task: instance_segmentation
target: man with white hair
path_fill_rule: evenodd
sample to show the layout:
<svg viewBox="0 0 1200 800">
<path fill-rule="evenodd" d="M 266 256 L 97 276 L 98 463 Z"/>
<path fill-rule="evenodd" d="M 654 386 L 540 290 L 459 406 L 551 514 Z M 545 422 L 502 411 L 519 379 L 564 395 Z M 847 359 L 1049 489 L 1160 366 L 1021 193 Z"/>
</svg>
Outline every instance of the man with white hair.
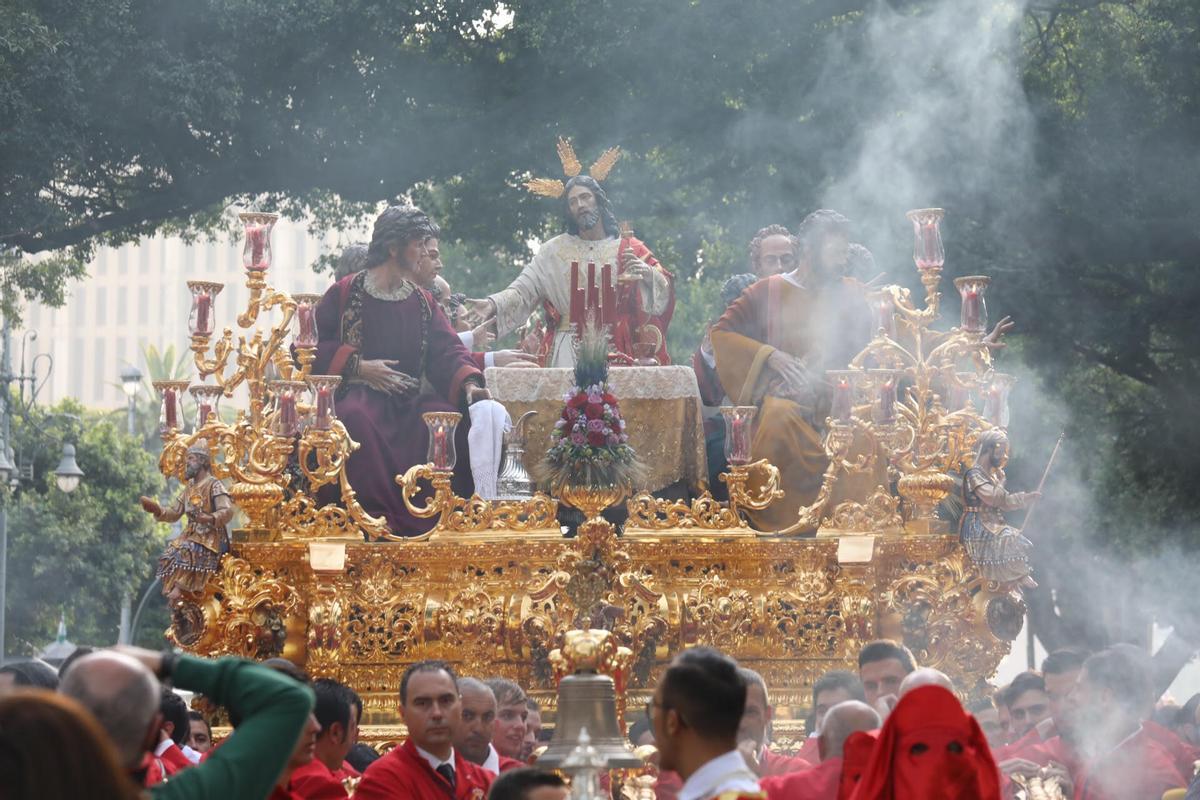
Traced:
<svg viewBox="0 0 1200 800">
<path fill-rule="evenodd" d="M 187 656 L 126 647 L 101 651 L 79 658 L 63 678 L 59 691 L 80 703 L 93 714 L 110 738 L 127 770 L 138 780 L 148 748 L 155 744 L 160 726 L 160 681 L 170 681 L 178 688 L 198 693 L 242 716 L 236 734 L 201 765 L 182 771 L 170 781 L 150 788 L 154 800 L 195 800 L 209 798 L 267 797 L 290 759 L 299 737 L 310 717 L 314 698 L 310 690 L 281 674 L 238 658 L 208 661 Z"/>
<path fill-rule="evenodd" d="M 930 685 L 937 685 L 954 693 L 955 688 L 952 680 L 944 673 L 936 669 L 928 667 L 920 667 L 907 675 L 902 681 L 899 688 L 898 696 L 902 697 L 910 691 L 921 686 Z"/>
<path fill-rule="evenodd" d="M 881 726 L 881 719 L 878 713 L 864 702 L 849 699 L 830 708 L 822 720 L 818 746 L 821 760 L 820 764 L 808 770 L 763 779 L 760 784 L 770 800 L 777 798 L 807 798 L 811 800 L 833 800 L 837 798 L 843 763 L 843 750 L 846 739 L 856 731 L 871 731 Z"/>
</svg>

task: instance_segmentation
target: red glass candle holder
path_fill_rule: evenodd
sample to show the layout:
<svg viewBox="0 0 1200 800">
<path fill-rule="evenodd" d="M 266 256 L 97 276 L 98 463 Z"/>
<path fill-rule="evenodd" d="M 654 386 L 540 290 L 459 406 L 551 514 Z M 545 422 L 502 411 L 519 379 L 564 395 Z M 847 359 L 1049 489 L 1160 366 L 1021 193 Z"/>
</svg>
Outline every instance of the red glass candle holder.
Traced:
<svg viewBox="0 0 1200 800">
<path fill-rule="evenodd" d="M 986 331 L 988 319 L 984 294 L 990 282 L 990 278 L 985 276 L 967 276 L 955 279 L 954 284 L 960 294 L 961 301 L 960 320 L 960 326 L 963 331 L 975 334 L 980 334 Z"/>
<path fill-rule="evenodd" d="M 854 400 L 857 381 L 859 372 L 851 370 L 838 370 L 827 372 L 833 390 L 830 416 L 834 424 L 845 425 L 851 424 L 853 420 Z"/>
<path fill-rule="evenodd" d="M 1009 397 L 1016 380 L 1014 376 L 1001 373 L 994 373 L 983 393 L 983 416 L 986 421 L 1000 428 L 1007 428 L 1009 424 Z"/>
<path fill-rule="evenodd" d="M 725 434 L 724 455 L 728 465 L 741 466 L 749 463 L 752 457 L 751 447 L 754 429 L 754 422 L 757 410 L 756 406 L 724 406 L 720 408 L 725 424 Z"/>
<path fill-rule="evenodd" d="M 426 412 L 422 416 L 428 429 L 428 438 L 427 463 L 431 464 L 436 471 L 452 471 L 456 463 L 455 432 L 462 415 L 457 412 Z"/>
<path fill-rule="evenodd" d="M 308 384 L 312 393 L 313 417 L 312 426 L 319 430 L 329 430 L 336 417 L 335 394 L 341 380 L 340 376 L 318 375 L 313 375 L 308 377 Z"/>
<path fill-rule="evenodd" d="M 933 270 L 941 270 L 945 260 L 944 248 L 940 232 L 940 224 L 945 214 L 944 210 L 939 208 L 910 210 L 905 216 L 914 224 L 914 260 L 918 269 L 923 272 Z"/>
<path fill-rule="evenodd" d="M 192 303 L 188 321 L 189 332 L 191 336 L 211 336 L 215 328 L 215 299 L 222 289 L 224 284 L 216 282 L 202 281 L 187 281 L 187 286 L 192 296 Z"/>
<path fill-rule="evenodd" d="M 274 397 L 274 416 L 271 427 L 274 434 L 287 437 L 295 436 L 299 431 L 300 427 L 299 404 L 308 388 L 306 383 L 299 381 L 273 380 L 269 385 Z"/>
<path fill-rule="evenodd" d="M 875 421 L 882 424 L 893 424 L 897 418 L 898 388 L 900 373 L 892 370 L 875 369 L 870 371 L 873 380 L 874 392 L 874 413 Z"/>
<path fill-rule="evenodd" d="M 194 384 L 189 389 L 197 408 L 195 425 L 197 431 L 210 421 L 219 421 L 219 403 L 224 391 L 220 386 L 204 384 Z"/>
<path fill-rule="evenodd" d="M 292 344 L 297 348 L 316 348 L 318 341 L 317 326 L 315 317 L 316 307 L 322 295 L 312 294 L 293 294 L 293 298 L 297 304 L 295 314 L 297 322 L 297 328 Z"/>
<path fill-rule="evenodd" d="M 246 270 L 262 272 L 270 267 L 272 260 L 271 233 L 274 225 L 278 219 L 278 215 L 273 213 L 246 212 L 238 215 L 244 227 L 243 265 Z"/>
<path fill-rule="evenodd" d="M 888 292 L 871 292 L 866 296 L 871 315 L 872 337 L 882 335 L 895 340 L 897 335 L 895 303 L 893 296 Z"/>
<path fill-rule="evenodd" d="M 164 435 L 183 430 L 185 424 L 182 399 L 189 386 L 189 381 L 171 381 L 155 381 L 151 384 L 160 397 L 159 431 Z"/>
</svg>

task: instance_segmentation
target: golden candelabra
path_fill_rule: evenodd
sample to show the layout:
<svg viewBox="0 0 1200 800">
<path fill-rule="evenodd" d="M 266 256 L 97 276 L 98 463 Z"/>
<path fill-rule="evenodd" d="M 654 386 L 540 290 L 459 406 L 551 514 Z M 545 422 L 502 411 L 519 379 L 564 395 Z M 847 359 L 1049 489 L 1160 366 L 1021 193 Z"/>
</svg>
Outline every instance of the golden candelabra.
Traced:
<svg viewBox="0 0 1200 800">
<path fill-rule="evenodd" d="M 235 541 L 263 541 L 290 538 L 388 538 L 386 523 L 363 512 L 345 475 L 346 459 L 357 447 L 335 414 L 333 398 L 340 377 L 311 374 L 316 348 L 315 295 L 290 295 L 268 285 L 266 276 L 271 264 L 271 234 L 277 215 L 245 212 L 240 217 L 245 232 L 244 257 L 248 298 L 246 307 L 237 316 L 237 326 L 245 331 L 234 340 L 233 328 L 226 327 L 214 342 L 216 302 L 224 284 L 205 281 L 187 281 L 193 299 L 188 326 L 198 381 L 187 388 L 196 402 L 197 415 L 192 433 L 187 433 L 180 400 L 186 384 L 169 381 L 155 383 L 161 399 L 160 427 L 163 444 L 160 467 L 164 474 L 181 478 L 187 447 L 201 439 L 209 444 L 215 476 L 230 480 L 230 496 L 246 517 L 246 524 L 234 532 Z M 221 398 L 232 398 L 244 384 L 249 402 L 228 421 L 218 412 Z M 317 502 L 318 492 L 327 485 L 336 485 L 341 504 Z M 298 327 L 290 348 L 285 346 L 296 320 Z M 269 328 L 260 323 L 274 311 L 276 318 Z"/>
<path fill-rule="evenodd" d="M 916 308 L 907 289 L 892 285 L 864 293 L 874 328 L 872 340 L 850 361 L 849 368 L 828 373 L 834 390 L 833 413 L 826 421 L 825 451 L 829 462 L 815 502 L 801 509 L 796 524 L 776 533 L 784 535 L 818 529 L 834 535 L 847 530 L 894 533 L 901 527 L 909 534 L 946 534 L 950 524 L 938 516 L 937 509 L 959 483 L 950 473 L 961 470 L 981 430 L 1007 423 L 1007 396 L 1012 379 L 994 372 L 982 296 L 989 279 L 978 275 L 955 281 L 964 298 L 960 325 L 944 333 L 931 328 L 938 318 L 943 252 L 938 228 L 944 213 L 940 208 L 909 211 L 916 233 L 915 258 L 926 295 L 924 308 Z M 879 478 L 869 496 L 833 503 L 839 480 L 859 474 Z M 994 402 L 982 415 L 975 409 L 970 395 L 982 388 Z M 894 483 L 898 498 L 887 488 Z M 973 369 L 960 372 L 965 363 Z"/>
</svg>

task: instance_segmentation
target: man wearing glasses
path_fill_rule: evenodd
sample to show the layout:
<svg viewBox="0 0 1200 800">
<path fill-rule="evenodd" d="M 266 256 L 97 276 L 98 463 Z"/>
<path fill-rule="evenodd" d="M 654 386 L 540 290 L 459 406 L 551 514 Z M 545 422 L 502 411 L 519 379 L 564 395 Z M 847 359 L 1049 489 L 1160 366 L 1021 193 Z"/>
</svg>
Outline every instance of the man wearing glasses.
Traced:
<svg viewBox="0 0 1200 800">
<path fill-rule="evenodd" d="M 658 685 L 648 710 L 660 756 L 660 769 L 676 771 L 684 781 L 677 800 L 708 800 L 732 792 L 743 798 L 762 798 L 757 777 L 748 767 L 738 748 L 737 738 L 746 699 L 747 687 L 735 661 L 712 648 L 696 647 L 680 653 L 671 663 Z"/>
</svg>

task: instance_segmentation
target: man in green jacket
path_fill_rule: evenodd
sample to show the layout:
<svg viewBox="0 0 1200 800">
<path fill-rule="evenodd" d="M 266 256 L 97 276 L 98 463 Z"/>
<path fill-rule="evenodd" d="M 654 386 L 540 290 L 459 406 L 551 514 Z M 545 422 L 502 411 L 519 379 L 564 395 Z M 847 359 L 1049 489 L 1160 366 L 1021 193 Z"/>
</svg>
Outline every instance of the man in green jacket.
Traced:
<svg viewBox="0 0 1200 800">
<path fill-rule="evenodd" d="M 59 689 L 89 709 L 108 733 L 128 769 L 137 770 L 148 748 L 157 743 L 159 724 L 159 681 L 170 682 L 177 688 L 203 694 L 207 699 L 236 713 L 242 719 L 235 735 L 201 764 L 185 770 L 151 789 L 153 800 L 262 800 L 267 797 L 287 764 L 313 709 L 313 691 L 282 674 L 241 659 L 231 658 L 209 661 L 184 655 L 164 654 L 138 648 L 124 647 L 90 654 L 73 663 Z"/>
</svg>

